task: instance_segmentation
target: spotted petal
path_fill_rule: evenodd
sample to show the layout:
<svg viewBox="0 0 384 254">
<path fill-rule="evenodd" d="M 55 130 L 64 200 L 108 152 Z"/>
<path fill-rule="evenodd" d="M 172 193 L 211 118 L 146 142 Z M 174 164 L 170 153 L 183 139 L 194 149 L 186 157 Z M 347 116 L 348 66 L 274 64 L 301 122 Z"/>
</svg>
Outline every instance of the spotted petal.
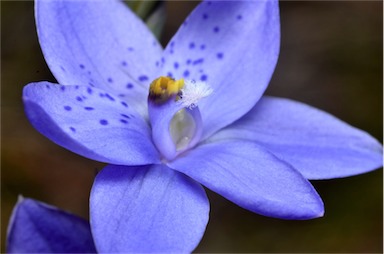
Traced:
<svg viewBox="0 0 384 254">
<path fill-rule="evenodd" d="M 273 0 L 266 1 L 211 1 L 200 4 L 189 16 L 166 48 L 164 55 L 164 63 L 162 74 L 172 76 L 176 78 L 185 78 L 205 81 L 215 90 L 206 100 L 202 100 L 199 105 L 204 125 L 204 136 L 206 137 L 223 127 L 238 119 L 253 107 L 264 91 L 270 80 L 278 58 L 280 35 L 278 2 Z"/>
<path fill-rule="evenodd" d="M 209 205 L 205 192 L 200 185 L 182 174 L 168 168 L 164 165 L 157 165 L 137 167 L 127 167 L 110 165 L 105 168 L 97 175 L 91 193 L 90 203 L 91 225 L 98 251 L 102 253 L 145 253 L 149 252 L 156 253 L 185 253 L 192 252 L 199 242 L 204 232 L 208 221 Z"/>
<path fill-rule="evenodd" d="M 286 219 L 306 219 L 315 218 L 323 215 L 323 204 L 317 193 L 312 186 L 304 177 L 288 164 L 282 161 L 266 150 L 252 142 L 240 141 L 220 141 L 222 142 L 205 143 L 187 153 L 183 156 L 169 163 L 169 166 L 187 175 L 231 201 L 246 209 L 263 215 L 268 216 Z"/>
<path fill-rule="evenodd" d="M 140 165 L 158 162 L 158 153 L 151 141 L 151 136 L 148 124 L 132 109 L 128 103 L 119 99 L 100 89 L 83 86 L 62 86 L 45 82 L 28 84 L 24 89 L 23 96 L 27 116 L 34 127 L 40 132 L 56 143 L 74 152 L 91 159 L 109 163 L 128 165 Z"/>
<path fill-rule="evenodd" d="M 129 99 L 132 105 L 144 113 L 148 85 L 157 67 L 155 63 L 160 57 L 162 49 L 158 42 L 142 21 L 121 1 L 93 1 L 87 0 L 77 1 L 55 0 L 36 0 L 35 11 L 37 28 L 40 44 L 47 62 L 52 72 L 60 84 L 66 85 L 81 84 L 99 87 L 111 93 L 119 94 Z"/>
<path fill-rule="evenodd" d="M 18 202 L 14 208 L 8 229 L 7 238 L 7 253 L 96 253 L 90 229 L 89 223 L 85 220 L 63 211 L 61 211 L 56 208 L 34 200 L 30 199 L 19 198 Z"/>
<path fill-rule="evenodd" d="M 383 163 L 382 159 L 383 151 L 380 143 L 367 133 L 355 128 L 327 113 L 304 104 L 287 99 L 271 97 L 263 97 L 249 113 L 239 120 L 211 137 L 211 141 L 220 139 L 251 140 L 256 142 L 264 147 L 281 159 L 289 163 L 302 173 L 308 179 L 327 179 L 350 176 L 367 172 L 382 167 Z"/>
</svg>

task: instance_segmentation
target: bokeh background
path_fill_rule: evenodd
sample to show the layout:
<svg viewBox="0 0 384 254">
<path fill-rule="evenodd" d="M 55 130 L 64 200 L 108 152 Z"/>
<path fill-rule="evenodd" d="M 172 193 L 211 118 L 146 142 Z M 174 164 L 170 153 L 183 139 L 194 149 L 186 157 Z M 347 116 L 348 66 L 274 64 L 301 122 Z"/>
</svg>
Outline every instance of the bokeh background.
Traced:
<svg viewBox="0 0 384 254">
<path fill-rule="evenodd" d="M 382 1 L 346 1 L 340 2 L 284 1 L 280 3 L 282 37 L 280 58 L 267 94 L 290 98 L 306 103 L 327 111 L 347 122 L 368 132 L 382 141 L 383 119 L 383 74 L 383 52 Z M 19 194 L 49 203 L 87 218 L 88 214 L 88 196 L 95 173 L 103 164 L 85 159 L 55 145 L 32 128 L 24 116 L 21 95 L 23 86 L 32 81 L 48 80 L 55 81 L 44 61 L 38 42 L 34 25 L 33 1 L 1 1 L 1 240 L 3 253 L 7 226 L 10 214 Z M 205 235 L 195 252 L 343 252 L 378 253 L 383 252 L 383 176 L 382 169 L 363 175 L 348 178 L 312 182 L 325 202 L 326 213 L 323 218 L 307 221 L 287 221 L 268 218 L 246 211 L 215 194 L 207 191 L 211 202 L 211 218 Z M 165 45 L 191 10 L 199 2 L 173 1 L 165 3 L 168 16 L 161 41 Z"/>
</svg>

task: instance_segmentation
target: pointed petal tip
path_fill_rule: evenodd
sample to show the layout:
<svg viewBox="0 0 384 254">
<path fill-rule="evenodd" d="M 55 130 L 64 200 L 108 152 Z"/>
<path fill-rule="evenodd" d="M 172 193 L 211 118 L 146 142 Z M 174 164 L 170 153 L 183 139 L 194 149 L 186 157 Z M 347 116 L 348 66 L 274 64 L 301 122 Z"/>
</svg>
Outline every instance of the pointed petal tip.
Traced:
<svg viewBox="0 0 384 254">
<path fill-rule="evenodd" d="M 313 219 L 320 218 L 324 216 L 325 212 L 323 201 L 322 201 L 319 196 L 320 202 L 321 203 L 318 203 L 316 207 L 312 210 L 312 216 L 310 216 L 306 219 Z"/>
<path fill-rule="evenodd" d="M 325 213 L 324 206 L 323 202 L 322 201 L 319 196 L 319 200 L 315 203 L 317 204 L 309 204 L 308 203 L 306 207 L 299 207 L 296 212 L 289 211 L 284 217 L 284 215 L 280 216 L 276 216 L 266 215 L 266 216 L 280 219 L 289 220 L 310 220 L 319 218 L 323 217 Z"/>
<path fill-rule="evenodd" d="M 15 205 L 17 205 L 21 203 L 25 200 L 24 196 L 21 194 L 19 194 L 17 200 L 17 204 Z"/>
<path fill-rule="evenodd" d="M 318 215 L 318 216 L 314 218 L 317 218 L 324 217 L 325 213 L 325 212 L 324 208 Z"/>
</svg>

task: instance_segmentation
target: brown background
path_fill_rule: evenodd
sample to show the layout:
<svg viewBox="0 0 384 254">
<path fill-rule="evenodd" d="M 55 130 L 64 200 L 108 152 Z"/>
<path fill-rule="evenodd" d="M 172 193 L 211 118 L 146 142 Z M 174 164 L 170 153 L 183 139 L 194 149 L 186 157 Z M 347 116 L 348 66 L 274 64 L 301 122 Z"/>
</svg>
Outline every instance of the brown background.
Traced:
<svg viewBox="0 0 384 254">
<path fill-rule="evenodd" d="M 382 140 L 382 67 L 382 1 L 360 2 L 281 2 L 282 47 L 278 65 L 267 94 L 295 99 L 325 110 Z M 52 143 L 32 128 L 24 116 L 21 100 L 21 92 L 24 85 L 32 81 L 48 80 L 55 81 L 44 61 L 37 40 L 34 23 L 32 2 L 7 2 L 1 1 L 1 152 L 1 239 L 3 252 L 6 229 L 11 210 L 19 194 L 49 203 L 84 217 L 88 216 L 88 196 L 96 169 L 101 169 L 103 164 L 91 161 L 71 153 Z M 382 170 L 350 178 L 312 182 L 324 200 L 326 211 L 325 218 L 307 221 L 286 221 L 263 217 L 239 208 L 216 194 L 208 192 L 211 202 L 211 218 L 205 235 L 196 252 L 382 252 L 383 184 Z M 162 41 L 164 46 L 196 2 L 169 2 L 167 7 L 169 14 Z"/>
</svg>

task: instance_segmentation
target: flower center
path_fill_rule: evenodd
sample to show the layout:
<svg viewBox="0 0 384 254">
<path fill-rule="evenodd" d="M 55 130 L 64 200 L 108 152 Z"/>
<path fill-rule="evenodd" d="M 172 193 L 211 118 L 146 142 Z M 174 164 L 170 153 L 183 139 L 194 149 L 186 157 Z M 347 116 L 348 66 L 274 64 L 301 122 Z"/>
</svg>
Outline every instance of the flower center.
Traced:
<svg viewBox="0 0 384 254">
<path fill-rule="evenodd" d="M 171 160 L 181 153 L 194 146 L 199 142 L 202 135 L 202 120 L 197 103 L 200 99 L 207 96 L 212 93 L 212 89 L 204 83 L 181 79 L 175 80 L 168 77 L 159 77 L 152 82 L 149 89 L 148 104 L 149 116 L 152 128 L 152 137 L 155 144 L 162 155 L 166 160 Z"/>
<path fill-rule="evenodd" d="M 180 151 L 185 149 L 193 138 L 196 132 L 196 124 L 194 119 L 190 113 L 185 109 L 183 108 L 176 113 L 171 120 L 169 130 L 172 140 L 176 146 L 176 151 Z"/>
</svg>

